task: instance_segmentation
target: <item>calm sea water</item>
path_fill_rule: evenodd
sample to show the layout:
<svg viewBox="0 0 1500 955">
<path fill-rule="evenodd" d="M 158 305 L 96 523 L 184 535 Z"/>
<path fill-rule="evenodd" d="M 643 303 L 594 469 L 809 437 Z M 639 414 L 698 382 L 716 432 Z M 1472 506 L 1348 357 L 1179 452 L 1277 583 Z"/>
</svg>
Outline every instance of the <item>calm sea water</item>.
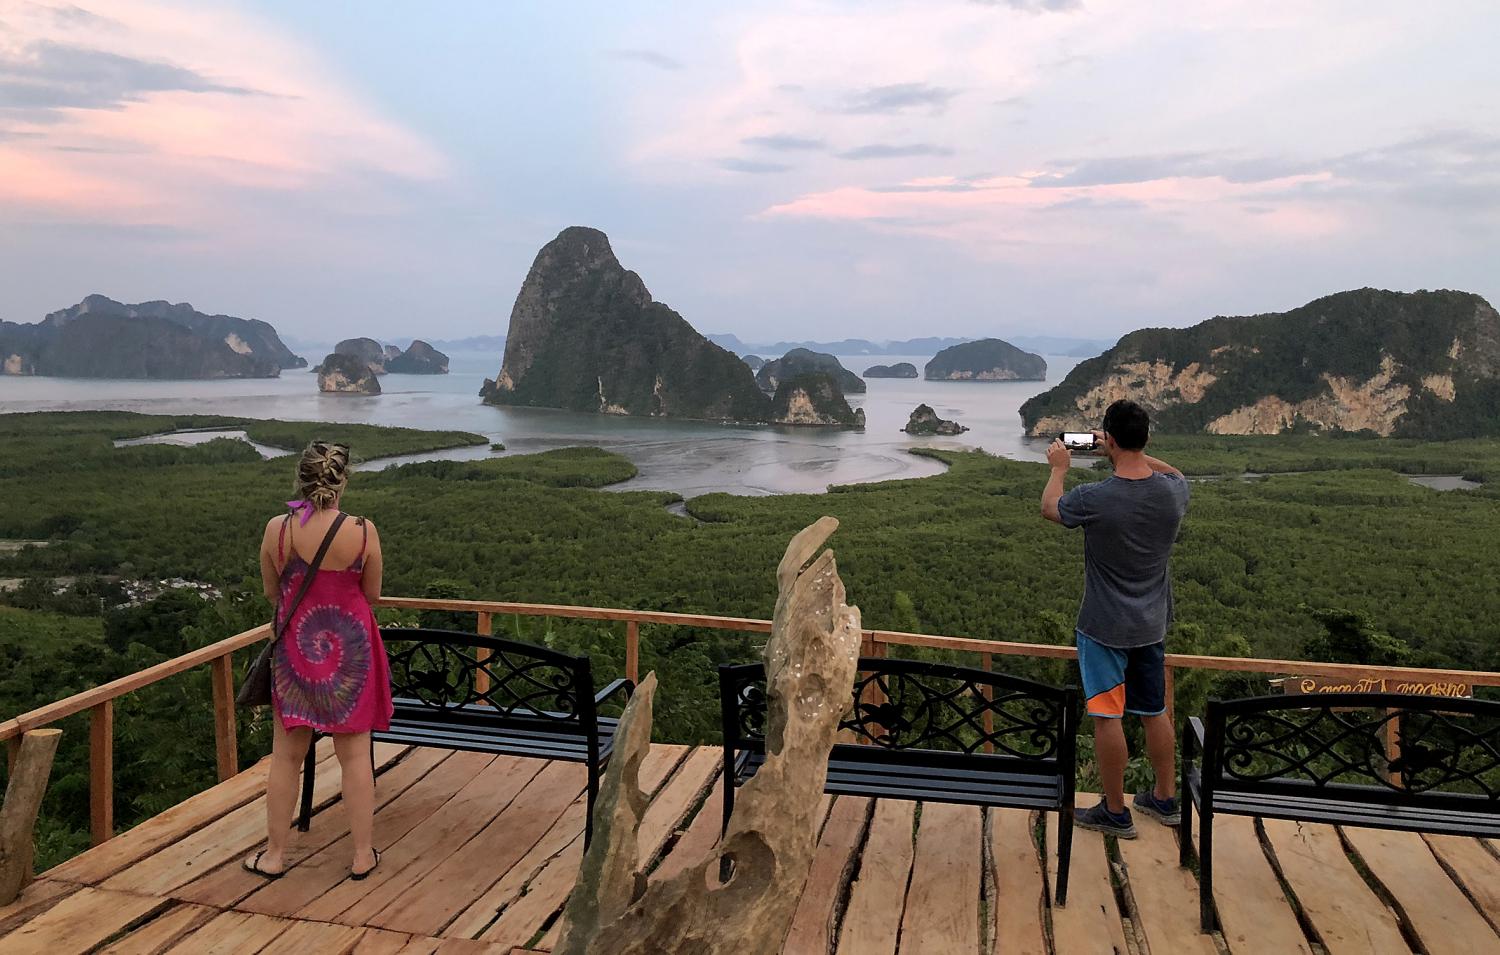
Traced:
<svg viewBox="0 0 1500 955">
<path fill-rule="evenodd" d="M 508 454 L 582 445 L 598 446 L 627 456 L 639 467 L 639 476 L 616 489 L 668 489 L 690 496 L 716 491 L 753 495 L 824 491 L 829 485 L 932 475 L 942 466 L 906 452 L 917 446 L 958 449 L 979 448 L 1017 459 L 1042 460 L 1045 443 L 1024 438 L 1017 409 L 1026 399 L 1056 384 L 1080 359 L 1048 355 L 1049 382 L 927 382 L 923 380 L 869 379 L 867 395 L 849 396 L 852 405 L 866 409 L 867 428 L 863 433 L 815 428 L 769 428 L 624 418 L 535 409 L 498 408 L 481 404 L 477 396 L 482 380 L 498 373 L 499 354 L 454 353 L 447 376 L 383 375 L 383 395 L 372 397 L 319 394 L 312 373 L 288 370 L 278 379 L 214 381 L 146 381 L 0 377 L 0 412 L 55 410 L 121 410 L 147 413 L 202 414 L 359 423 L 473 431 L 505 444 Z M 958 437 L 912 437 L 900 432 L 913 408 L 923 402 L 972 429 Z M 847 356 L 840 360 L 858 374 L 870 365 L 910 361 L 920 369 L 930 356 Z M 486 446 L 392 460 L 481 459 L 494 454 Z"/>
</svg>

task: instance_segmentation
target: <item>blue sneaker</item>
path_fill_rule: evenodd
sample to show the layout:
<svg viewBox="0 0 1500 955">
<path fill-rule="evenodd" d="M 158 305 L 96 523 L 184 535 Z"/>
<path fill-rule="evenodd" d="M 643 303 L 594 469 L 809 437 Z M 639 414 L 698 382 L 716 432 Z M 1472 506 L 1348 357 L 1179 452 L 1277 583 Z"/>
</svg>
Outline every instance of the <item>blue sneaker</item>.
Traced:
<svg viewBox="0 0 1500 955">
<path fill-rule="evenodd" d="M 1109 811 L 1105 802 L 1101 800 L 1097 805 L 1088 809 L 1074 809 L 1075 824 L 1080 827 L 1125 839 L 1137 839 L 1137 833 L 1128 807 L 1118 814 Z"/>
<path fill-rule="evenodd" d="M 1156 798 L 1153 790 L 1149 789 L 1136 794 L 1133 801 L 1134 808 L 1159 820 L 1165 826 L 1178 826 L 1181 821 L 1181 814 L 1179 802 L 1175 797 L 1163 799 Z"/>
</svg>

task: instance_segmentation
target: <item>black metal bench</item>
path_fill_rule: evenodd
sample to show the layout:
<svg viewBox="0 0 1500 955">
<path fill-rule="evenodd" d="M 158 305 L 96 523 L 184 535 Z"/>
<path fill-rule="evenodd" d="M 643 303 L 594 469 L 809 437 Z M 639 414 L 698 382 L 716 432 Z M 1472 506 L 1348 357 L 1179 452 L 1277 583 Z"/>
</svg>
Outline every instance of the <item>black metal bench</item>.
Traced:
<svg viewBox="0 0 1500 955">
<path fill-rule="evenodd" d="M 1341 694 L 1263 697 L 1208 703 L 1204 720 L 1191 719 L 1183 732 L 1182 791 L 1185 795 L 1180 834 L 1181 863 L 1189 865 L 1193 807 L 1199 810 L 1200 917 L 1205 933 L 1214 927 L 1212 884 L 1213 821 L 1218 814 L 1231 814 L 1370 828 L 1477 836 L 1500 836 L 1500 702 L 1382 693 Z"/>
<path fill-rule="evenodd" d="M 861 743 L 836 743 L 831 752 L 825 788 L 826 793 L 1052 811 L 1059 814 L 1057 905 L 1066 901 L 1073 818 L 1076 735 L 1080 708 L 1077 688 L 1060 688 L 973 668 L 901 659 L 861 658 L 853 693 L 853 709 L 839 727 Z M 767 703 L 763 664 L 719 667 L 725 775 L 723 818 L 726 827 L 733 809 L 735 788 L 753 777 L 764 762 Z"/>
<path fill-rule="evenodd" d="M 372 733 L 372 740 L 507 755 L 584 763 L 588 769 L 586 843 L 592 834 L 592 812 L 601 773 L 612 752 L 618 719 L 598 716 L 598 706 L 618 694 L 623 705 L 635 685 L 622 677 L 595 694 L 590 659 L 516 641 L 447 630 L 383 628 L 381 633 L 390 661 L 394 713 L 389 730 Z M 311 812 L 315 762 L 311 746 L 304 767 L 300 827 L 306 832 Z"/>
</svg>

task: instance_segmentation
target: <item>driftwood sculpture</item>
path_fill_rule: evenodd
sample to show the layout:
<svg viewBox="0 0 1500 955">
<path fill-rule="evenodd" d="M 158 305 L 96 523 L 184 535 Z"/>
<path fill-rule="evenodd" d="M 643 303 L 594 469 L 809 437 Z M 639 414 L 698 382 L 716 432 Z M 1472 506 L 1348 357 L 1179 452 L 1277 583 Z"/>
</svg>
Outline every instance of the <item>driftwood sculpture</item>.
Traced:
<svg viewBox="0 0 1500 955">
<path fill-rule="evenodd" d="M 568 905 L 555 955 L 770 955 L 780 950 L 816 848 L 818 808 L 837 727 L 850 702 L 861 637 L 859 610 L 844 604 L 845 591 L 831 551 L 819 551 L 839 522 L 826 516 L 794 537 L 777 569 L 778 595 L 771 638 L 765 650 L 768 696 L 765 763 L 741 790 L 723 840 L 708 856 L 671 879 L 646 884 L 637 855 L 637 828 L 646 803 L 636 777 L 649 740 L 654 677 L 648 677 L 627 707 L 597 805 L 602 814 Z"/>
<path fill-rule="evenodd" d="M 34 828 L 61 734 L 58 729 L 38 729 L 24 734 L 9 775 L 4 801 L 0 806 L 0 906 L 10 903 L 32 879 L 34 854 Z"/>
</svg>

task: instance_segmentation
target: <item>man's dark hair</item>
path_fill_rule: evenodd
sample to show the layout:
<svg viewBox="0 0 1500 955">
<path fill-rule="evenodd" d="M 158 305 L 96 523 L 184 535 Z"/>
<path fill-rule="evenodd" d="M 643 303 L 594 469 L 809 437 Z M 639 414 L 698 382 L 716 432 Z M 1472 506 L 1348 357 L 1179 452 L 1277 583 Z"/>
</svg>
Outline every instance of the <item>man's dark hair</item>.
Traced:
<svg viewBox="0 0 1500 955">
<path fill-rule="evenodd" d="M 1107 409 L 1104 415 L 1102 428 L 1105 433 L 1112 437 L 1121 449 L 1129 451 L 1143 450 L 1149 440 L 1150 420 L 1147 411 L 1136 402 L 1125 399 L 1114 401 Z"/>
</svg>

